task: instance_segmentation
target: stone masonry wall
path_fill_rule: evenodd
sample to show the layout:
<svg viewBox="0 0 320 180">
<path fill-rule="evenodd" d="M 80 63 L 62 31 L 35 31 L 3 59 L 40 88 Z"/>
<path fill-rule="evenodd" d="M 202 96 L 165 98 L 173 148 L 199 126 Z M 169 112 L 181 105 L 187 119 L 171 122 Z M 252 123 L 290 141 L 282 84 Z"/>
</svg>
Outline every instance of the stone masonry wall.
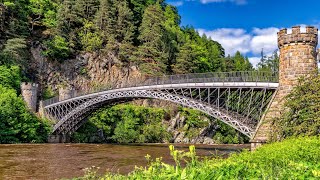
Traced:
<svg viewBox="0 0 320 180">
<path fill-rule="evenodd" d="M 27 83 L 23 82 L 22 84 L 21 82 L 21 92 L 22 96 L 28 107 L 30 109 L 34 112 L 36 112 L 37 106 L 37 102 L 38 88 L 38 84 L 32 83 Z"/>
<path fill-rule="evenodd" d="M 317 72 L 316 48 L 318 41 L 318 32 L 317 28 L 311 27 L 306 27 L 306 32 L 301 34 L 300 30 L 300 26 L 296 26 L 292 28 L 292 34 L 287 34 L 287 29 L 283 29 L 278 32 L 278 44 L 280 51 L 279 74 L 279 86 L 278 90 L 275 95 L 266 114 L 262 119 L 262 122 L 257 131 L 254 138 L 254 142 L 266 142 L 270 136 L 271 130 L 271 123 L 272 119 L 280 116 L 285 110 L 284 108 L 285 98 L 292 90 L 296 86 L 298 82 L 299 77 L 303 76 L 307 76 Z"/>
</svg>

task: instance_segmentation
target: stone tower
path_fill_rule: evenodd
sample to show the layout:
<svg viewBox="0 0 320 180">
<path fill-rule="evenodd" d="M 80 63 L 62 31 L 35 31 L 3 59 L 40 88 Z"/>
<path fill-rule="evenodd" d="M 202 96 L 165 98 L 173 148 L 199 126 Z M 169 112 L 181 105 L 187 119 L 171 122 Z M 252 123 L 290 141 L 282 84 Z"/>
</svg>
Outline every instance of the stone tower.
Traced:
<svg viewBox="0 0 320 180">
<path fill-rule="evenodd" d="M 256 145 L 266 142 L 270 136 L 271 128 L 270 121 L 274 118 L 280 116 L 284 109 L 283 105 L 285 101 L 284 97 L 290 93 L 293 88 L 297 85 L 299 77 L 303 76 L 307 76 L 317 72 L 318 67 L 317 66 L 316 49 L 318 42 L 318 29 L 310 26 L 306 27 L 306 32 L 300 32 L 300 26 L 296 26 L 292 28 L 292 33 L 290 34 L 287 33 L 287 29 L 283 29 L 278 32 L 278 46 L 280 51 L 279 74 L 279 87 L 273 98 L 268 110 L 264 117 L 262 117 L 261 123 L 257 130 L 257 131 L 253 140 L 252 147 L 254 149 Z"/>
<path fill-rule="evenodd" d="M 30 109 L 34 112 L 36 112 L 37 108 L 37 102 L 38 88 L 38 84 L 32 83 L 24 82 L 22 83 L 21 84 L 21 92 L 22 96 L 28 107 Z"/>
</svg>

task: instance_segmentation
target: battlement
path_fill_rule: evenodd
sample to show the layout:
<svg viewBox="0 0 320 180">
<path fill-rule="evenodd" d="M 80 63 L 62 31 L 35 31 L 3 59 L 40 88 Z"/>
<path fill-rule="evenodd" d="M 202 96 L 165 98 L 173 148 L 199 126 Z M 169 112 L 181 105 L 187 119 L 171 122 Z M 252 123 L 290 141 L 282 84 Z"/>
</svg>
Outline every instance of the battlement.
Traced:
<svg viewBox="0 0 320 180">
<path fill-rule="evenodd" d="M 288 45 L 292 43 L 299 44 L 297 43 L 304 44 L 308 44 L 312 46 L 316 47 L 318 43 L 318 29 L 315 27 L 311 26 L 307 26 L 306 28 L 306 32 L 301 32 L 301 30 L 300 26 L 296 26 L 292 27 L 292 32 L 290 35 L 287 31 L 287 29 L 283 29 L 281 30 L 277 33 L 278 37 L 278 44 L 279 48 L 284 47 L 282 46 Z"/>
<path fill-rule="evenodd" d="M 22 82 L 21 85 L 21 90 L 26 90 L 31 89 L 29 90 L 33 89 L 37 89 L 38 88 L 38 84 L 29 82 Z"/>
</svg>

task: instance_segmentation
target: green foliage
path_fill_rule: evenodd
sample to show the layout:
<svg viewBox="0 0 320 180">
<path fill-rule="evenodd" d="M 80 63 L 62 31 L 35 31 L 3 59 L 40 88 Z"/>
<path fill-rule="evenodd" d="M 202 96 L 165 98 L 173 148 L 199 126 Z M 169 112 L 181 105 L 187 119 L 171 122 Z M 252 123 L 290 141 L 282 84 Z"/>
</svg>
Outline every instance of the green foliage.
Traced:
<svg viewBox="0 0 320 180">
<path fill-rule="evenodd" d="M 136 142 L 161 142 L 169 139 L 170 135 L 167 131 L 165 126 L 161 123 L 164 117 L 167 112 L 160 108 L 147 108 L 128 104 L 126 105 L 118 105 L 108 108 L 102 109 L 94 114 L 89 118 L 89 122 L 79 129 L 77 134 L 73 138 L 78 142 L 84 141 L 85 143 L 88 139 L 86 138 L 92 136 L 99 130 L 102 130 L 104 135 L 109 142 L 129 143 Z M 104 139 L 100 140 L 103 141 Z"/>
<path fill-rule="evenodd" d="M 13 39 L 8 39 L 5 44 L 5 46 L 2 52 L 6 57 L 7 61 L 5 62 L 2 63 L 4 64 L 16 64 L 25 65 L 25 61 L 27 54 L 27 47 L 26 40 L 23 38 L 11 38 Z"/>
<path fill-rule="evenodd" d="M 43 100 L 49 99 L 55 97 L 57 94 L 49 87 L 47 87 L 47 88 L 43 90 L 43 92 L 42 96 Z"/>
<path fill-rule="evenodd" d="M 234 71 L 245 71 L 252 70 L 252 66 L 247 57 L 244 57 L 238 50 L 233 58 L 234 62 Z"/>
<path fill-rule="evenodd" d="M 12 89 L 0 85 L 0 143 L 4 143 L 35 142 L 42 142 L 46 141 L 47 136 L 50 131 L 50 127 L 49 123 L 44 120 L 42 121 L 38 120 L 35 116 L 27 110 L 24 102 L 22 98 L 17 96 L 16 91 Z"/>
<path fill-rule="evenodd" d="M 28 38 L 35 39 L 45 45 L 46 49 L 44 50 L 43 54 L 50 58 L 61 62 L 78 54 L 83 51 L 97 52 L 116 58 L 121 66 L 127 66 L 136 65 L 145 75 L 159 75 L 177 73 L 226 71 L 226 63 L 224 57 L 224 50 L 218 42 L 213 41 L 205 36 L 201 37 L 193 28 L 180 28 L 180 17 L 176 7 L 166 4 L 165 1 L 145 0 L 68 0 L 61 1 L 53 0 L 35 0 L 21 1 L 5 0 L 4 3 L 8 9 L 8 15 L 4 25 L 6 28 L 1 35 L 4 34 L 4 42 L 8 39 L 19 39 Z M 27 50 L 19 45 L 26 45 L 21 41 L 17 44 L 11 44 L 8 40 L 8 47 L 17 47 L 20 53 L 9 51 L 15 57 L 10 57 L 5 53 L 0 53 L 2 61 L 9 61 L 20 60 L 22 50 Z"/>
<path fill-rule="evenodd" d="M 96 28 L 94 24 L 93 23 L 86 20 L 85 20 L 83 29 L 79 34 L 81 41 L 81 43 L 85 50 L 91 52 L 89 51 L 94 51 L 99 49 L 102 47 L 102 43 L 103 43 L 102 39 L 99 33 L 95 31 Z"/>
<path fill-rule="evenodd" d="M 191 128 L 201 128 L 206 127 L 210 124 L 209 123 L 208 121 L 204 121 L 205 116 L 204 115 L 202 112 L 196 110 L 184 108 L 182 108 L 181 110 L 180 108 L 181 115 L 185 117 L 186 119 L 186 125 Z"/>
<path fill-rule="evenodd" d="M 274 51 L 272 55 L 269 57 L 265 56 L 263 51 L 262 49 L 261 55 L 261 59 L 257 66 L 259 71 L 270 72 L 278 72 L 279 70 L 279 58 L 277 52 L 278 51 Z"/>
<path fill-rule="evenodd" d="M 216 143 L 221 144 L 240 144 L 247 143 L 249 142 L 249 138 L 246 136 L 245 136 L 239 132 L 235 129 L 224 123 L 218 120 L 216 120 L 215 123 L 216 124 L 218 128 L 212 138 Z"/>
<path fill-rule="evenodd" d="M 298 84 L 286 98 L 285 109 L 280 118 L 276 118 L 273 123 L 275 128 L 274 137 L 275 140 L 289 137 L 294 136 L 311 136 L 320 134 L 320 75 L 313 75 L 309 77 L 303 77 L 300 79 Z"/>
<path fill-rule="evenodd" d="M 7 15 L 4 23 L 6 26 L 5 25 L 5 30 L 4 37 L 0 37 L 4 39 L 17 38 L 27 36 L 29 35 L 28 22 L 28 14 L 29 10 L 28 5 L 28 1 L 24 0 L 19 1 L 13 0 L 5 0 L 0 2 L 6 6 L 7 9 L 6 14 Z"/>
<path fill-rule="evenodd" d="M 30 15 L 29 15 L 31 23 L 31 30 L 33 31 L 35 26 L 42 26 L 44 25 L 50 28 L 50 27 L 54 27 L 56 24 L 56 18 L 55 16 L 58 5 L 56 1 L 54 0 L 29 0 L 29 4 L 30 3 L 28 7 L 30 11 Z"/>
<path fill-rule="evenodd" d="M 186 124 L 184 128 L 185 133 L 186 131 L 186 136 L 189 138 L 193 138 L 199 135 L 201 127 L 202 128 L 213 126 L 216 128 L 212 129 L 213 134 L 212 138 L 216 143 L 221 144 L 234 144 L 245 143 L 249 141 L 248 137 L 245 136 L 233 128 L 228 125 L 201 112 L 196 110 L 184 108 L 183 108 L 178 111 L 180 111 L 182 116 L 186 117 Z"/>
<path fill-rule="evenodd" d="M 12 88 L 19 92 L 20 89 L 21 77 L 20 68 L 17 66 L 9 66 L 11 67 L 4 66 L 0 66 L 0 85 L 4 86 L 2 87 Z"/>
<path fill-rule="evenodd" d="M 142 72 L 143 70 L 146 74 L 155 75 L 160 75 L 166 72 L 167 55 L 165 52 L 165 46 L 166 44 L 164 40 L 165 36 L 165 26 L 164 28 L 165 18 L 164 13 L 160 4 L 156 3 L 155 5 L 151 5 L 146 8 L 143 17 L 141 25 L 139 28 L 140 34 L 138 38 L 142 44 L 141 45 L 138 50 L 138 57 L 143 63 L 141 66 Z"/>
<path fill-rule="evenodd" d="M 169 165 L 161 161 L 161 158 L 158 158 L 154 161 L 151 160 L 150 156 L 146 156 L 149 163 L 149 167 L 141 167 L 125 176 L 124 175 L 107 173 L 100 177 L 95 172 L 87 172 L 86 179 L 160 179 L 215 179 L 320 179 L 320 153 L 319 149 L 320 145 L 320 137 L 310 137 L 308 138 L 303 138 L 291 139 L 276 143 L 265 145 L 253 152 L 245 151 L 241 153 L 232 155 L 226 159 L 216 158 L 210 159 L 198 160 L 193 146 L 190 146 L 189 152 L 183 152 L 175 150 L 174 147 L 170 146 L 170 153 L 177 165 Z M 185 167 L 181 167 L 180 164 L 183 160 L 187 162 Z M 94 176 L 88 177 L 89 173 Z M 85 178 L 77 178 L 81 180 Z"/>
<path fill-rule="evenodd" d="M 62 37 L 58 35 L 57 35 L 51 40 L 49 40 L 46 42 L 47 48 L 48 49 L 43 52 L 47 57 L 53 57 L 58 58 L 58 60 L 62 61 L 64 58 L 69 57 L 70 53 L 69 46 L 68 48 L 68 43 L 65 38 Z"/>
<path fill-rule="evenodd" d="M 197 73 L 208 72 L 221 71 L 225 71 L 224 50 L 220 44 L 206 37 L 207 36 L 200 37 L 197 31 L 194 28 L 186 27 L 183 29 L 184 35 L 184 40 L 177 55 L 176 62 L 172 65 L 174 73 Z"/>
</svg>

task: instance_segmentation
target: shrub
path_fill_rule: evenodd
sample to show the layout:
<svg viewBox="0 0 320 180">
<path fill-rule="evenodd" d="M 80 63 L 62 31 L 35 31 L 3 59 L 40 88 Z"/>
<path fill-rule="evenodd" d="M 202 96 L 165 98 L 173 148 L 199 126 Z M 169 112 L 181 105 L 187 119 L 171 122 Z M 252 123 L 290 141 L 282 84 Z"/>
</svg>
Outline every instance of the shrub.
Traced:
<svg viewBox="0 0 320 180">
<path fill-rule="evenodd" d="M 285 99 L 287 100 L 285 104 L 286 112 L 282 114 L 280 118 L 274 119 L 274 129 L 276 129 L 274 135 L 274 139 L 281 139 L 294 136 L 312 136 L 320 134 L 320 75 L 315 75 L 307 78 L 301 78 L 298 84 L 292 91 Z"/>
</svg>

